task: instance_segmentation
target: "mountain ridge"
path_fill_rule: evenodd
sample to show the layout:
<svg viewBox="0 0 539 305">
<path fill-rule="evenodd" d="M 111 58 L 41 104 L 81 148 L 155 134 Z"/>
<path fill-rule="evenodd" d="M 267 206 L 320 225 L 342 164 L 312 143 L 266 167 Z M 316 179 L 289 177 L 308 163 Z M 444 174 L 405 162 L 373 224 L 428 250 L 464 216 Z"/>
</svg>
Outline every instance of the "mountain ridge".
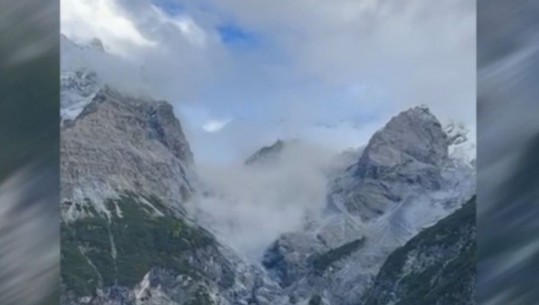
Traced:
<svg viewBox="0 0 539 305">
<path fill-rule="evenodd" d="M 388 255 L 404 244 L 417 233 L 453 212 L 475 192 L 474 170 L 459 159 L 452 159 L 448 154 L 449 140 L 437 119 L 424 107 L 416 107 L 400 113 L 374 135 L 360 157 L 329 185 L 328 201 L 328 216 L 319 224 L 311 224 L 303 230 L 283 234 L 267 251 L 264 262 L 266 267 L 281 286 L 297 299 L 307 299 L 315 295 L 328 304 L 347 304 L 360 297 L 369 286 Z M 313 273 L 308 257 L 333 256 L 329 253 L 340 253 L 337 260 L 328 262 L 328 266 L 320 273 Z M 365 240 L 361 248 L 350 247 L 358 240 Z M 357 196 L 363 196 L 359 210 L 355 208 Z M 410 145 L 405 139 L 410 139 L 426 145 Z M 323 236 L 333 236 L 331 245 L 324 241 Z M 421 137 L 424 133 L 430 137 Z M 355 288 L 350 290 L 353 283 Z M 373 213 L 377 208 L 379 212 Z"/>
<path fill-rule="evenodd" d="M 308 222 L 305 228 L 283 234 L 270 245 L 260 266 L 246 261 L 190 215 L 184 206 L 201 188 L 194 157 L 181 125 L 169 103 L 126 93 L 102 82 L 96 73 L 80 67 L 74 70 L 64 69 L 62 103 L 68 115 L 61 126 L 62 216 L 62 305 L 88 304 L 93 305 L 155 305 L 236 304 L 277 305 L 308 304 L 347 305 L 360 298 L 376 281 L 376 276 L 388 257 L 416 235 L 458 209 L 474 192 L 474 169 L 449 155 L 450 140 L 435 116 L 426 107 L 417 107 L 401 112 L 372 137 L 365 149 L 347 154 L 338 168 L 328 176 L 327 209 L 322 218 Z M 271 159 L 287 145 L 282 141 L 270 151 Z"/>
</svg>

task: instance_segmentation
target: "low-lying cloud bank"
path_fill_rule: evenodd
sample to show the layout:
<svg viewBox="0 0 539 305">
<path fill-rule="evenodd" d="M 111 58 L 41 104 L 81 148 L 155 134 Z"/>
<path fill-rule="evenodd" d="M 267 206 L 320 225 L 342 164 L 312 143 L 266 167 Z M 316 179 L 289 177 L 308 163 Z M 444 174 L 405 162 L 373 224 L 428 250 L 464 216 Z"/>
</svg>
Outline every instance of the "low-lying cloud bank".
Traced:
<svg viewBox="0 0 539 305">
<path fill-rule="evenodd" d="M 337 162 L 333 153 L 319 146 L 299 142 L 287 143 L 276 159 L 257 162 L 247 165 L 240 163 L 225 165 L 198 165 L 200 178 L 211 194 L 198 196 L 192 203 L 192 210 L 200 220 L 206 223 L 215 231 L 217 235 L 242 254 L 258 262 L 264 250 L 281 234 L 299 228 L 307 222 L 320 216 L 326 204 L 326 194 L 328 178 Z"/>
</svg>

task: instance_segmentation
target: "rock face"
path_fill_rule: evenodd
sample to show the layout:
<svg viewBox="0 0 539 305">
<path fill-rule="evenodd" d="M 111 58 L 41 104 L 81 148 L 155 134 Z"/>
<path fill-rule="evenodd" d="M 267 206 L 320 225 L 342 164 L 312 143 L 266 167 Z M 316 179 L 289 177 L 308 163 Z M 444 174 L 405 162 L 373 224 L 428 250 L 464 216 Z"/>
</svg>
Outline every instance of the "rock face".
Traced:
<svg viewBox="0 0 539 305">
<path fill-rule="evenodd" d="M 192 188 L 190 184 L 190 168 L 193 163 L 193 156 L 179 122 L 175 117 L 171 105 L 167 103 L 135 98 L 123 95 L 109 88 L 105 88 L 98 91 L 95 96 L 74 121 L 67 121 L 62 128 L 61 147 L 61 166 L 62 182 L 61 194 L 64 202 L 84 202 L 87 198 L 98 205 L 98 210 L 106 211 L 99 203 L 108 198 L 113 198 L 126 191 L 135 191 L 139 194 L 156 196 L 169 203 L 177 206 L 189 198 Z M 77 211 L 71 206 L 62 205 L 67 218 L 76 217 Z"/>
<path fill-rule="evenodd" d="M 447 157 L 448 141 L 440 123 L 434 115 L 425 107 L 416 107 L 401 113 L 389 121 L 384 128 L 375 133 L 364 151 L 359 163 L 365 170 L 378 168 L 381 172 L 414 161 L 435 166 L 441 166 Z"/>
<path fill-rule="evenodd" d="M 352 173 L 354 176 L 353 185 L 347 185 L 334 193 L 335 198 L 334 202 L 341 201 L 348 212 L 359 216 L 365 220 L 376 218 L 403 199 L 406 191 L 413 188 L 418 188 L 428 191 L 435 191 L 441 189 L 442 179 L 442 168 L 448 159 L 448 139 L 436 117 L 434 117 L 427 108 L 417 107 L 402 113 L 390 120 L 385 127 L 375 133 L 364 150 Z"/>
<path fill-rule="evenodd" d="M 270 162 L 275 161 L 283 150 L 285 146 L 285 142 L 281 140 L 277 140 L 273 145 L 263 147 L 246 159 L 245 165 L 262 164 L 266 164 Z"/>
<path fill-rule="evenodd" d="M 469 305 L 474 304 L 475 291 L 476 263 L 475 255 L 476 245 L 476 205 L 475 197 L 454 213 L 431 227 L 423 231 L 389 256 L 380 271 L 372 287 L 367 292 L 361 305 L 425 305 L 429 304 L 451 305 L 456 304 Z"/>
</svg>

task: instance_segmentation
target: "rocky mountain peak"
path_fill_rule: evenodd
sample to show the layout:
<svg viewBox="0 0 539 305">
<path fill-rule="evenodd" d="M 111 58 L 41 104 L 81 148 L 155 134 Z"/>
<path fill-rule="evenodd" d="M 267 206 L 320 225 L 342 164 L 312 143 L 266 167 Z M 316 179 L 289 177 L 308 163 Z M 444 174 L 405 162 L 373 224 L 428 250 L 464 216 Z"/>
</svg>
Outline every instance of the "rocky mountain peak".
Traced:
<svg viewBox="0 0 539 305">
<path fill-rule="evenodd" d="M 367 170 L 374 167 L 381 169 L 390 169 L 403 164 L 414 161 L 435 166 L 441 166 L 448 156 L 448 141 L 447 136 L 438 120 L 430 111 L 427 107 L 419 106 L 405 111 L 392 118 L 384 127 L 373 135 L 363 153 L 360 159 L 359 163 L 361 170 Z"/>
<path fill-rule="evenodd" d="M 386 125 L 373 135 L 366 147 L 353 152 L 350 166 L 345 167 L 328 183 L 328 210 L 317 222 L 296 232 L 283 234 L 266 252 L 263 263 L 271 276 L 296 299 L 309 299 L 318 304 L 323 300 L 329 304 L 356 304 L 367 291 L 389 254 L 426 228 L 430 227 L 460 207 L 475 189 L 473 182 L 475 178 L 473 168 L 461 166 L 449 154 L 449 146 L 458 144 L 456 137 L 449 137 L 438 120 L 427 107 L 419 106 L 402 112 L 391 119 Z"/>
<path fill-rule="evenodd" d="M 262 147 L 245 160 L 245 165 L 262 164 L 266 164 L 273 161 L 277 160 L 285 148 L 298 142 L 297 140 L 289 140 L 285 141 L 285 140 L 278 139 L 272 145 Z"/>
<path fill-rule="evenodd" d="M 393 118 L 381 129 L 374 134 L 363 151 L 359 159 L 333 186 L 334 191 L 330 195 L 330 202 L 340 209 L 361 217 L 365 220 L 373 219 L 383 214 L 389 209 L 394 208 L 410 194 L 420 191 L 424 192 L 437 191 L 443 188 L 445 184 L 442 171 L 449 158 L 448 154 L 449 140 L 440 123 L 426 106 L 418 106 L 402 112 Z"/>
<path fill-rule="evenodd" d="M 165 101 L 158 101 L 150 105 L 150 113 L 149 122 L 151 126 L 156 133 L 158 140 L 174 154 L 177 158 L 190 164 L 194 162 L 194 157 L 186 141 L 186 139 L 179 121 L 175 116 L 172 105 Z"/>
<path fill-rule="evenodd" d="M 74 120 L 63 124 L 61 141 L 62 201 L 67 202 L 82 203 L 91 201 L 97 210 L 105 210 L 102 205 L 105 199 L 114 198 L 126 191 L 135 191 L 140 195 L 155 196 L 177 206 L 189 198 L 192 190 L 190 184 L 190 168 L 193 161 L 193 156 L 179 121 L 174 115 L 172 106 L 166 102 L 129 96 L 106 87 L 99 90 L 91 100 Z M 65 205 L 64 216 L 77 218 L 79 209 Z"/>
</svg>

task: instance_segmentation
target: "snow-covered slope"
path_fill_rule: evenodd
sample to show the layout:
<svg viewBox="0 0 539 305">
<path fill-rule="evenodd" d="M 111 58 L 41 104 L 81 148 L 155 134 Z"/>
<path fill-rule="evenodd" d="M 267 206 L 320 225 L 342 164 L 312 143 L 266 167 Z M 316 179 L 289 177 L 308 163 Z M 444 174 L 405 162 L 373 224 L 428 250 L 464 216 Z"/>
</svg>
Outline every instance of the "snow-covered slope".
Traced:
<svg viewBox="0 0 539 305">
<path fill-rule="evenodd" d="M 60 75 L 61 81 L 61 87 L 60 112 L 62 125 L 67 121 L 72 121 L 76 119 L 84 109 L 92 100 L 99 89 L 103 87 L 102 81 L 92 69 L 91 58 L 98 58 L 107 56 L 103 49 L 98 47 L 92 47 L 96 44 L 84 47 L 76 44 L 63 35 L 61 35 L 60 43 L 61 49 L 61 71 Z"/>
<path fill-rule="evenodd" d="M 62 71 L 61 74 L 61 109 L 60 107 L 62 124 L 63 124 L 67 121 L 73 121 L 79 116 L 87 105 L 92 101 L 99 89 L 100 85 L 96 74 L 88 70 L 83 69 L 75 71 Z"/>
</svg>

